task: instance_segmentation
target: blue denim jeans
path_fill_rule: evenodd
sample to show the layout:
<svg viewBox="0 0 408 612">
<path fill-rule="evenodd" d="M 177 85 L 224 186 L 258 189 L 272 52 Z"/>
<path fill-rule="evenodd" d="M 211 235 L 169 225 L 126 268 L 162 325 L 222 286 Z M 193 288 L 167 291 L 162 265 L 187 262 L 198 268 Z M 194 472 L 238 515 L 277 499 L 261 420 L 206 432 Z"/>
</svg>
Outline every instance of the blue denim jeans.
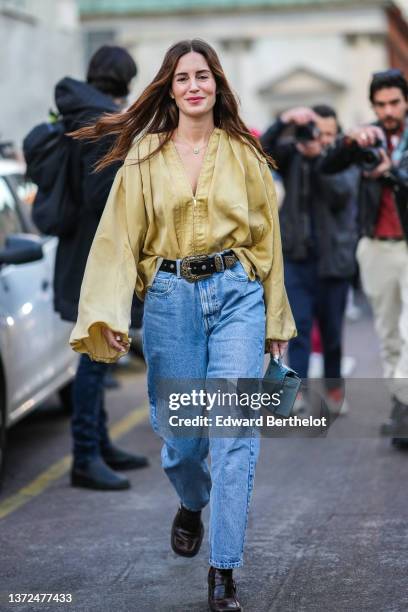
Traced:
<svg viewBox="0 0 408 612">
<path fill-rule="evenodd" d="M 157 432 L 156 391 L 157 378 L 196 378 L 200 379 L 231 378 L 258 378 L 262 377 L 265 334 L 265 310 L 262 284 L 257 280 L 251 281 L 238 261 L 232 268 L 193 283 L 171 273 L 159 271 L 146 295 L 143 327 L 144 351 L 148 368 L 148 386 L 152 426 Z M 259 452 L 259 435 L 252 430 L 250 437 L 222 438 L 211 435 L 207 438 L 165 438 L 162 450 L 162 465 L 184 507 L 194 511 L 201 510 L 210 501 L 210 564 L 219 568 L 241 567 L 249 506 L 254 479 L 255 467 Z M 208 453 L 211 459 L 211 470 L 207 464 Z"/>
<path fill-rule="evenodd" d="M 107 417 L 104 405 L 104 380 L 110 364 L 93 361 L 86 355 L 81 354 L 73 388 L 73 400 L 72 429 L 74 462 L 75 466 L 82 466 L 99 455 L 102 449 L 108 447 L 110 443 L 107 426 Z"/>
<path fill-rule="evenodd" d="M 349 281 L 345 279 L 327 278 L 318 278 L 318 260 L 310 258 L 304 261 L 296 262 L 284 260 L 285 285 L 295 321 L 298 335 L 290 341 L 288 353 L 290 365 L 303 379 L 307 378 L 311 348 L 311 333 L 314 320 L 317 320 L 322 340 L 324 357 L 324 375 L 327 387 L 337 387 L 342 384 L 341 373 L 342 341 L 342 333 Z"/>
</svg>

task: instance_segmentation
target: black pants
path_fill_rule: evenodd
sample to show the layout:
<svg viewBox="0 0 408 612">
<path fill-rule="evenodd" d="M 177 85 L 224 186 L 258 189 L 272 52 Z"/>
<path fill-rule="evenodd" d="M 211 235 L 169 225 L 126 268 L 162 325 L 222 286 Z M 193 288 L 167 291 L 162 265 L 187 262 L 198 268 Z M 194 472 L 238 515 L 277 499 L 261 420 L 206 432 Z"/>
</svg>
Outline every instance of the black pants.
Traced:
<svg viewBox="0 0 408 612">
<path fill-rule="evenodd" d="M 314 320 L 318 321 L 322 341 L 324 357 L 324 375 L 326 379 L 341 379 L 327 381 L 327 386 L 333 388 L 341 384 L 342 330 L 349 280 L 332 278 L 322 279 L 317 276 L 317 259 L 309 259 L 301 262 L 285 261 L 285 283 L 290 303 L 296 324 L 298 336 L 289 342 L 289 358 L 290 366 L 303 378 L 307 378 L 308 367 L 311 350 L 311 332 Z"/>
<path fill-rule="evenodd" d="M 81 354 L 74 383 L 72 425 L 73 445 L 74 463 L 79 466 L 100 455 L 102 450 L 109 447 L 110 443 L 107 425 L 107 416 L 104 405 L 104 380 L 110 364 L 92 361 L 86 354 Z"/>
</svg>

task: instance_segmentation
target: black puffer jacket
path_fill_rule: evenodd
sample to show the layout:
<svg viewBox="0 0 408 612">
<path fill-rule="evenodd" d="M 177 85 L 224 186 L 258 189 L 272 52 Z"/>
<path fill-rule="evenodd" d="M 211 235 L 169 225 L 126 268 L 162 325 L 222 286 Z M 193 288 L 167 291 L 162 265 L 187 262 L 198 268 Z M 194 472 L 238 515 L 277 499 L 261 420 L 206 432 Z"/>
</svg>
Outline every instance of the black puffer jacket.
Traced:
<svg viewBox="0 0 408 612">
<path fill-rule="evenodd" d="M 115 164 L 97 173 L 93 172 L 94 165 L 106 152 L 110 143 L 105 139 L 95 144 L 72 141 L 70 160 L 70 175 L 67 188 L 79 183 L 79 193 L 73 194 L 80 208 L 78 225 L 74 233 L 60 238 L 57 252 L 54 279 L 54 306 L 64 320 L 76 322 L 81 284 L 89 251 L 119 164 Z M 63 118 L 67 132 L 95 121 L 101 114 L 118 110 L 112 99 L 87 83 L 64 77 L 56 86 L 55 95 L 56 105 Z M 80 173 L 80 180 L 74 180 L 73 173 Z"/>
<path fill-rule="evenodd" d="M 276 161 L 285 186 L 285 196 L 280 212 L 280 219 L 283 251 L 285 259 L 293 261 L 302 261 L 314 255 L 318 260 L 318 273 L 321 278 L 351 278 L 356 271 L 355 250 L 357 242 L 356 199 L 359 174 L 356 168 L 333 175 L 324 174 L 321 168 L 324 157 L 320 156 L 311 160 L 306 158 L 299 153 L 293 140 L 282 141 L 282 133 L 287 126 L 278 119 L 261 138 L 261 143 L 265 151 L 271 155 Z"/>
<path fill-rule="evenodd" d="M 379 212 L 383 187 L 390 186 L 393 190 L 396 204 L 405 238 L 408 243 L 408 126 L 403 138 L 406 143 L 398 166 L 394 165 L 386 177 L 382 177 L 378 179 L 370 179 L 361 174 L 358 199 L 359 207 L 359 227 L 361 235 L 373 238 Z M 351 147 L 344 138 L 339 138 L 335 145 L 328 152 L 322 166 L 323 172 L 336 173 L 350 167 L 355 164 L 358 151 L 358 147 L 352 143 Z"/>
</svg>

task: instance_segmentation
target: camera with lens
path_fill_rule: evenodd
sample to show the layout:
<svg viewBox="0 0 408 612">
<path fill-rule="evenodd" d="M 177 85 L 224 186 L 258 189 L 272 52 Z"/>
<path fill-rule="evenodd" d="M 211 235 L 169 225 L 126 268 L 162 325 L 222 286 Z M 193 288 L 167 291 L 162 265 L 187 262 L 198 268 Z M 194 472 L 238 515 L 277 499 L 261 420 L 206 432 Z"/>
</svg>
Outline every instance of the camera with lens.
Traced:
<svg viewBox="0 0 408 612">
<path fill-rule="evenodd" d="M 305 143 L 316 140 L 319 136 L 320 132 L 315 122 L 311 121 L 307 123 L 302 125 L 297 125 L 295 128 L 295 132 L 294 134 L 295 140 L 301 143 Z"/>
<path fill-rule="evenodd" d="M 377 139 L 373 146 L 367 147 L 360 147 L 356 148 L 355 156 L 355 160 L 358 165 L 366 172 L 370 172 L 374 170 L 378 167 L 383 160 L 381 152 L 384 148 L 383 144 L 381 140 Z"/>
</svg>

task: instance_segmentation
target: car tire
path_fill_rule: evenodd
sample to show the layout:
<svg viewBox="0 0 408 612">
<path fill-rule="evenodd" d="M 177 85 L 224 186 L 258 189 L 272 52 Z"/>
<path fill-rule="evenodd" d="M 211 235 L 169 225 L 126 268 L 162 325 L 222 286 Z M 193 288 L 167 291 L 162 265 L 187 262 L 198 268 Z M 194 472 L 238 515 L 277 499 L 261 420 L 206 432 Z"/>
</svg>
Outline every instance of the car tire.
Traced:
<svg viewBox="0 0 408 612">
<path fill-rule="evenodd" d="M 1 400 L 0 409 L 0 489 L 1 487 L 2 479 L 4 474 L 4 470 L 6 450 L 6 418 L 4 402 Z"/>
<path fill-rule="evenodd" d="M 71 381 L 61 388 L 58 392 L 59 397 L 61 405 L 63 411 L 66 415 L 71 416 L 73 411 L 73 401 L 72 397 L 73 389 L 73 382 Z"/>
</svg>

